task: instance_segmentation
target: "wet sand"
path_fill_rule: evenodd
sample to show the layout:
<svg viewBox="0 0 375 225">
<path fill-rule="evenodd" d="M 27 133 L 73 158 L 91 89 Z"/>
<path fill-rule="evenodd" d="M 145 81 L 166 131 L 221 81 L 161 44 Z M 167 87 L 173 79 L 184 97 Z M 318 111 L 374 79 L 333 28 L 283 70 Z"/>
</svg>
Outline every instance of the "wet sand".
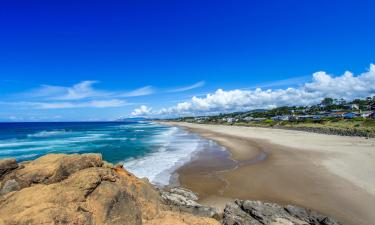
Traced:
<svg viewBox="0 0 375 225">
<path fill-rule="evenodd" d="M 375 164 L 375 139 L 368 139 L 353 137 L 346 137 L 332 136 L 296 131 L 287 131 L 262 128 L 240 127 L 178 123 L 169 123 L 169 125 L 177 125 L 215 141 L 229 150 L 227 154 L 219 154 L 212 152 L 202 152 L 193 160 L 178 170 L 180 184 L 198 193 L 200 197 L 200 202 L 222 208 L 227 201 L 235 199 L 248 199 L 297 205 L 315 210 L 334 217 L 349 225 L 364 225 L 375 224 L 375 184 L 374 180 Z"/>
</svg>

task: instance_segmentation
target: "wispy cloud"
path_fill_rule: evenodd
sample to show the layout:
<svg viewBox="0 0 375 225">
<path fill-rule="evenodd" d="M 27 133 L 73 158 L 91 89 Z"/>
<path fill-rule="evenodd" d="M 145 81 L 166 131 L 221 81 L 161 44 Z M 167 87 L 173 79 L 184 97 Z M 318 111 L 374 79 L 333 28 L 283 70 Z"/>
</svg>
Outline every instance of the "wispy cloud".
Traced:
<svg viewBox="0 0 375 225">
<path fill-rule="evenodd" d="M 307 76 L 303 76 L 295 77 L 287 79 L 279 80 L 271 82 L 263 83 L 255 85 L 245 89 L 263 88 L 268 88 L 286 86 L 290 86 L 295 85 L 302 84 L 311 79 L 311 75 L 305 75 Z"/>
<path fill-rule="evenodd" d="M 19 94 L 18 97 L 25 99 L 29 98 L 45 100 L 69 101 L 76 100 L 92 99 L 103 98 L 120 98 L 141 96 L 153 94 L 155 91 L 152 86 L 147 86 L 143 87 L 130 91 L 110 91 L 97 89 L 92 86 L 100 82 L 92 80 L 85 80 L 87 81 L 82 81 L 69 87 L 62 86 L 46 85 L 41 85 L 40 87 L 24 93 Z"/>
<path fill-rule="evenodd" d="M 130 97 L 143 96 L 153 94 L 155 91 L 153 87 L 151 86 L 147 86 L 140 88 L 132 91 L 123 93 L 118 96 L 125 97 Z"/>
<path fill-rule="evenodd" d="M 94 84 L 100 83 L 98 81 L 90 80 L 85 80 L 71 86 L 42 85 L 39 87 L 23 93 L 17 94 L 14 96 L 14 101 L 2 101 L 0 104 L 5 105 L 11 105 L 19 107 L 42 109 L 52 109 L 75 108 L 99 108 L 120 107 L 130 104 L 123 98 L 149 95 L 155 92 L 152 86 L 147 86 L 131 91 L 110 91 L 94 88 Z"/>
<path fill-rule="evenodd" d="M 131 104 L 129 103 L 128 103 L 124 100 L 114 99 L 111 99 L 107 100 L 100 100 L 82 101 L 76 102 L 78 101 L 65 101 L 43 102 L 29 102 L 25 101 L 13 102 L 0 102 L 0 105 L 5 105 L 12 106 L 29 108 L 42 109 L 56 109 L 77 108 L 102 108 L 119 107 Z"/>
<path fill-rule="evenodd" d="M 182 92 L 194 89 L 201 87 L 205 85 L 205 81 L 200 81 L 198 82 L 188 86 L 178 88 L 167 91 L 169 92 Z"/>
<path fill-rule="evenodd" d="M 26 98 L 43 98 L 47 100 L 78 100 L 99 97 L 104 97 L 112 95 L 112 93 L 107 91 L 99 90 L 93 88 L 93 85 L 100 82 L 91 80 L 85 80 L 87 81 L 82 81 L 70 87 L 61 86 L 47 85 L 41 85 L 40 87 L 24 93 L 21 93 L 19 96 Z"/>
</svg>

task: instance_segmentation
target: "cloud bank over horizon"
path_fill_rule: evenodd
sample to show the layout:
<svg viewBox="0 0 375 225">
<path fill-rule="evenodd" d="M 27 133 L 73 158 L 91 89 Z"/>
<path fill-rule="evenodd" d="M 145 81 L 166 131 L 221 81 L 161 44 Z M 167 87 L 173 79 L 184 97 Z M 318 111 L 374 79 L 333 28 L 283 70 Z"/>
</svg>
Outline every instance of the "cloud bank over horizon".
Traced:
<svg viewBox="0 0 375 225">
<path fill-rule="evenodd" d="M 312 78 L 311 82 L 307 82 L 298 87 L 291 87 L 284 89 L 265 89 L 257 88 L 253 90 L 245 90 L 237 89 L 231 90 L 217 89 L 213 94 L 208 94 L 204 97 L 192 97 L 189 101 L 181 102 L 171 107 L 154 110 L 145 105 L 135 109 L 131 114 L 133 116 L 156 117 L 166 117 L 196 115 L 206 115 L 223 112 L 239 111 L 243 111 L 262 108 L 268 109 L 280 106 L 305 105 L 310 105 L 318 103 L 325 97 L 338 98 L 343 98 L 347 100 L 375 95 L 375 64 L 370 64 L 369 70 L 356 76 L 348 70 L 340 76 L 335 76 L 322 71 L 312 74 Z"/>
</svg>

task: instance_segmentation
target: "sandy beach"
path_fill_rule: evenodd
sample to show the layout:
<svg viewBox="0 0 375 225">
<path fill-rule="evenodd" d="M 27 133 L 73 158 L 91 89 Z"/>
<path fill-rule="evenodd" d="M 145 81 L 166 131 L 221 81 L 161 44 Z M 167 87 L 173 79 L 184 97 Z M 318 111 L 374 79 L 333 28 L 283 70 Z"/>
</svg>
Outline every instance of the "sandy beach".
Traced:
<svg viewBox="0 0 375 225">
<path fill-rule="evenodd" d="M 230 153 L 216 156 L 211 153 L 202 152 L 193 160 L 178 170 L 179 178 L 181 185 L 199 193 L 201 203 L 222 207 L 225 202 L 232 199 L 246 199 L 259 200 L 287 204 L 293 204 L 312 209 L 337 218 L 345 224 L 354 225 L 364 225 L 375 224 L 375 157 L 375 139 L 367 139 L 359 137 L 347 137 L 278 129 L 213 125 L 207 125 L 184 123 L 168 123 L 169 125 L 180 126 L 197 133 L 204 137 L 215 141 L 226 148 Z"/>
</svg>

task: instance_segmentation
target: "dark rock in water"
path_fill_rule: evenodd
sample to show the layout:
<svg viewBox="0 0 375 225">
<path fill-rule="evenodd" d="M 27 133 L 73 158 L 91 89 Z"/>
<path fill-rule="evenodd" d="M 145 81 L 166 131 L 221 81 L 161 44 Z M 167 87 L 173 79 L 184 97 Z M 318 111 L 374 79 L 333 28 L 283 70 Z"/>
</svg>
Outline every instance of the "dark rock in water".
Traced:
<svg viewBox="0 0 375 225">
<path fill-rule="evenodd" d="M 272 203 L 263 203 L 259 201 L 251 201 L 247 200 L 243 201 L 238 200 L 233 203 L 228 204 L 225 208 L 222 223 L 224 225 L 343 225 L 334 219 L 320 214 L 314 211 L 305 209 L 295 206 L 287 205 L 289 206 L 284 207 L 280 205 Z"/>
<path fill-rule="evenodd" d="M 196 202 L 198 199 L 197 195 L 191 191 L 183 188 L 173 188 L 169 190 L 165 190 L 161 191 L 161 196 L 165 204 L 169 205 L 173 211 L 174 210 L 191 213 L 195 215 L 214 218 L 219 219 L 219 213 L 218 209 L 211 207 L 202 205 Z"/>
<path fill-rule="evenodd" d="M 0 178 L 4 175 L 13 170 L 17 168 L 18 168 L 18 163 L 17 165 L 16 159 L 12 158 L 8 158 L 10 159 L 1 159 L 0 162 Z"/>
</svg>

